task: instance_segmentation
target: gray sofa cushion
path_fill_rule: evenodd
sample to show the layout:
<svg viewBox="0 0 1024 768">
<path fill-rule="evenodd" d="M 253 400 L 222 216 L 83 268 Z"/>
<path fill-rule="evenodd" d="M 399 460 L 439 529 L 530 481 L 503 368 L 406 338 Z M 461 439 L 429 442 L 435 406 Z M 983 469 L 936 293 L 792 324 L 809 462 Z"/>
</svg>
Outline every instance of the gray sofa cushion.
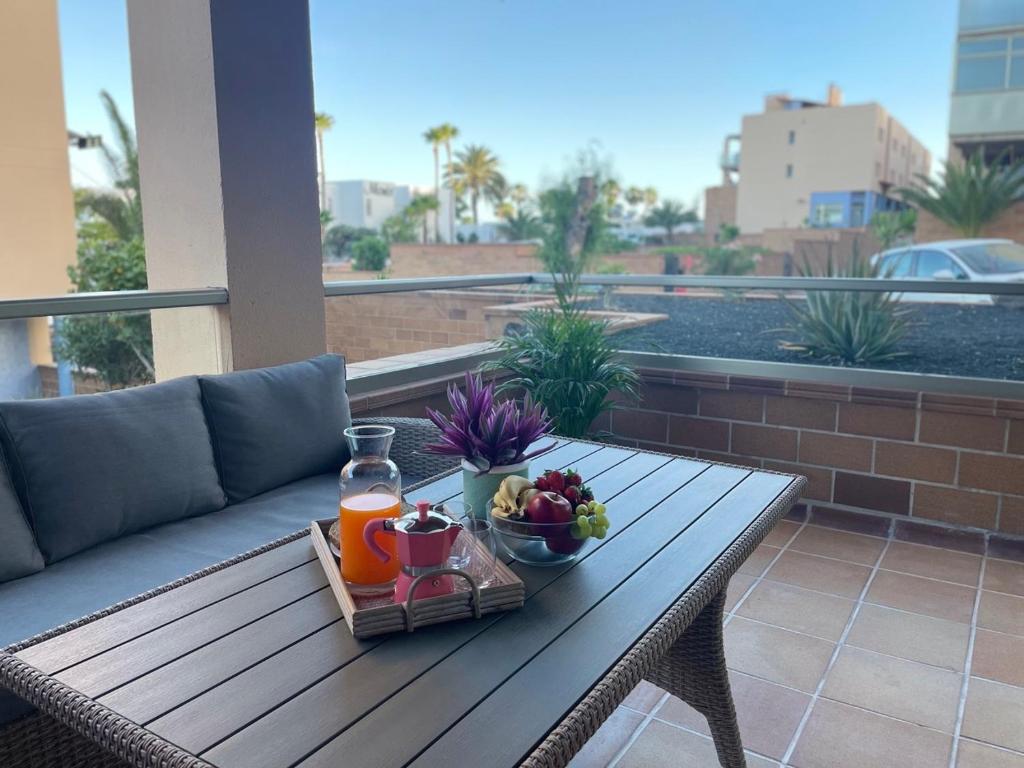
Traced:
<svg viewBox="0 0 1024 768">
<path fill-rule="evenodd" d="M 196 377 L 190 377 L 116 392 L 53 399 L 0 403 L 0 430 L 13 477 L 45 561 L 50 564 L 95 545 L 162 523 L 213 511 L 226 505 L 218 477 Z"/>
<path fill-rule="evenodd" d="M 337 470 L 349 459 L 343 430 L 352 424 L 345 386 L 344 359 L 336 355 L 324 355 L 305 361 L 273 367 L 200 378 L 203 400 L 214 443 L 222 483 L 230 502 L 234 503 L 302 478 Z"/>
<path fill-rule="evenodd" d="M 25 518 L 13 486 L 10 480 L 3 455 L 0 452 L 0 583 L 34 573 L 42 569 L 44 564 L 42 556 L 38 549 L 32 532 Z"/>
</svg>

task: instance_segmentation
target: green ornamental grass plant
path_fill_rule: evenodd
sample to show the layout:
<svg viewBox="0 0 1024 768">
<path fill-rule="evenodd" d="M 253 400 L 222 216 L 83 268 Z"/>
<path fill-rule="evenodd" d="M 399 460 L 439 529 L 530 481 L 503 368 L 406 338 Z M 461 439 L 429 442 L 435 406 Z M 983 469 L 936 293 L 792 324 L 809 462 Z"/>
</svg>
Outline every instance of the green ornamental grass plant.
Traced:
<svg viewBox="0 0 1024 768">
<path fill-rule="evenodd" d="M 878 364 L 897 359 L 907 354 L 899 350 L 899 344 L 910 329 L 909 310 L 901 306 L 890 293 L 857 291 L 808 291 L 805 302 L 787 300 L 794 322 L 784 330 L 796 339 L 780 341 L 780 346 L 839 365 L 859 365 Z M 855 252 L 847 268 L 840 269 L 828 258 L 824 277 L 873 278 L 878 276 L 877 269 Z M 802 276 L 814 276 L 810 266 L 806 265 L 801 271 Z"/>
<path fill-rule="evenodd" d="M 592 424 L 599 415 L 615 406 L 611 396 L 615 391 L 629 398 L 636 399 L 639 380 L 633 368 L 619 360 L 605 333 L 607 323 L 592 318 L 571 306 L 554 310 L 536 310 L 525 314 L 523 332 L 507 335 L 498 341 L 502 356 L 489 364 L 489 368 L 507 370 L 513 377 L 502 385 L 503 390 L 524 390 L 546 409 L 552 420 L 552 432 L 565 437 L 583 437 L 590 433 Z"/>
</svg>

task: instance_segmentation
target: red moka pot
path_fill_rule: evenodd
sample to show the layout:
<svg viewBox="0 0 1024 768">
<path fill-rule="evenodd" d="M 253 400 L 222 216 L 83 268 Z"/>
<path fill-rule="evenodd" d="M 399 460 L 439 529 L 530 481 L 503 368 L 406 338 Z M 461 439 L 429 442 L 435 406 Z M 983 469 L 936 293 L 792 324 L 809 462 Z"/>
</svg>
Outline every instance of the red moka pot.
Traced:
<svg viewBox="0 0 1024 768">
<path fill-rule="evenodd" d="M 375 540 L 375 534 L 379 532 L 396 537 L 396 551 L 401 567 L 396 583 L 394 601 L 401 604 L 407 601 L 412 583 L 421 576 L 425 576 L 416 587 L 414 599 L 419 599 L 453 593 L 455 589 L 451 574 L 439 574 L 430 578 L 430 572 L 447 568 L 452 545 L 462 529 L 460 524 L 445 515 L 430 510 L 430 503 L 426 501 L 417 501 L 417 511 L 395 519 L 375 519 L 368 522 L 363 531 L 364 542 L 373 553 L 385 563 L 392 557 Z"/>
</svg>

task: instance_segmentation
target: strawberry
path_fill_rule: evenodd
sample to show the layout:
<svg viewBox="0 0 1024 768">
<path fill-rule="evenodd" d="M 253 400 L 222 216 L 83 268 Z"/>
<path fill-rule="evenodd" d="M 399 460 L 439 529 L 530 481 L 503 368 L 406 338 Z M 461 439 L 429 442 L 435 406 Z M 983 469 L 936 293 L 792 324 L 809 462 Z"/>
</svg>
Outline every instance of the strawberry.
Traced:
<svg viewBox="0 0 1024 768">
<path fill-rule="evenodd" d="M 544 476 L 539 476 L 534 482 L 534 486 L 537 490 L 542 491 L 546 491 L 550 490 L 547 478 Z"/>
<path fill-rule="evenodd" d="M 559 470 L 554 470 L 547 473 L 547 482 L 550 490 L 561 494 L 564 491 L 566 483 L 563 475 Z"/>
<path fill-rule="evenodd" d="M 580 495 L 579 488 L 574 485 L 568 485 L 562 495 L 575 506 L 580 501 Z"/>
<path fill-rule="evenodd" d="M 569 469 L 565 476 L 565 481 L 568 486 L 582 486 L 582 478 L 574 469 Z"/>
<path fill-rule="evenodd" d="M 594 500 L 594 496 L 592 490 L 587 486 L 583 486 L 579 488 L 580 494 L 580 500 L 584 502 L 589 502 Z"/>
</svg>

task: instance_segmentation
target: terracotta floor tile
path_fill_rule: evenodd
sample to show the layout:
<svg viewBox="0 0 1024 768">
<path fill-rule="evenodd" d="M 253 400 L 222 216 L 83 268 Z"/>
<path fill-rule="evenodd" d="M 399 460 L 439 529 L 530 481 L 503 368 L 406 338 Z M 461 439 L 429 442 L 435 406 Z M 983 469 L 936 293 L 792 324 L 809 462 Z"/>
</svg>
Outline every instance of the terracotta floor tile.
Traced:
<svg viewBox="0 0 1024 768">
<path fill-rule="evenodd" d="M 771 546 L 763 543 L 754 550 L 748 558 L 739 568 L 737 572 L 753 576 L 760 576 L 768 565 L 781 550 L 777 547 Z"/>
<path fill-rule="evenodd" d="M 710 767 L 719 765 L 712 739 L 654 720 L 646 727 L 617 764 L 617 768 L 650 768 L 676 766 Z M 747 768 L 775 768 L 778 763 L 747 752 Z"/>
<path fill-rule="evenodd" d="M 849 645 L 941 667 L 955 671 L 962 671 L 969 642 L 970 629 L 969 625 L 865 603 L 861 608 L 846 641 Z"/>
<path fill-rule="evenodd" d="M 951 736 L 925 727 L 904 722 L 828 700 L 818 699 L 789 764 L 795 768 L 944 768 L 948 763 L 952 740 Z"/>
<path fill-rule="evenodd" d="M 962 732 L 965 737 L 1024 752 L 1024 689 L 1017 687 L 972 677 L 969 683 Z"/>
<path fill-rule="evenodd" d="M 726 627 L 725 634 L 726 655 L 728 666 L 732 669 L 808 692 L 813 692 L 819 682 L 834 648 L 833 643 L 775 627 L 757 623 L 735 616 Z"/>
<path fill-rule="evenodd" d="M 734 608 L 739 599 L 744 595 L 751 585 L 755 582 L 755 578 L 741 573 L 737 573 L 731 578 L 727 588 L 725 610 L 730 611 Z"/>
<path fill-rule="evenodd" d="M 870 567 L 803 553 L 791 549 L 784 552 L 777 562 L 765 574 L 766 578 L 850 598 L 858 598 L 871 572 Z"/>
<path fill-rule="evenodd" d="M 1017 636 L 978 628 L 976 634 L 971 669 L 972 675 L 1018 686 L 1024 686 L 1024 637 Z"/>
<path fill-rule="evenodd" d="M 986 571 L 983 585 L 985 589 L 1017 595 L 1024 596 L 1024 563 L 1019 563 L 989 558 L 986 564 Z"/>
<path fill-rule="evenodd" d="M 962 681 L 962 674 L 851 647 L 844 646 L 830 671 L 822 693 L 824 697 L 949 733 L 954 731 Z"/>
<path fill-rule="evenodd" d="M 967 587 L 889 571 L 878 570 L 866 597 L 866 601 L 958 622 L 969 623 L 972 617 L 975 594 L 975 590 Z"/>
<path fill-rule="evenodd" d="M 818 554 L 864 565 L 874 565 L 885 544 L 884 539 L 813 526 L 808 526 L 803 529 L 790 546 L 791 549 L 812 554 Z"/>
<path fill-rule="evenodd" d="M 798 587 L 771 581 L 762 581 L 737 610 L 738 615 L 838 642 L 856 603 L 848 598 L 822 594 Z"/>
<path fill-rule="evenodd" d="M 623 705 L 638 711 L 645 713 L 650 712 L 663 696 L 665 692 L 663 690 L 651 683 L 643 679 L 626 698 L 623 702 Z"/>
<path fill-rule="evenodd" d="M 781 520 L 765 538 L 762 543 L 775 547 L 782 547 L 786 545 L 792 537 L 795 532 L 799 529 L 801 524 L 787 520 Z"/>
<path fill-rule="evenodd" d="M 759 754 L 778 759 L 782 758 L 810 700 L 809 695 L 740 673 L 734 672 L 729 675 L 742 738 L 745 747 Z M 703 716 L 675 697 L 670 697 L 658 711 L 656 717 L 707 735 L 711 734 Z"/>
<path fill-rule="evenodd" d="M 630 710 L 619 707 L 605 722 L 570 763 L 571 768 L 605 768 L 626 744 L 639 726 L 643 722 L 644 716 Z"/>
<path fill-rule="evenodd" d="M 892 541 L 881 563 L 881 568 L 958 583 L 973 587 L 977 586 L 982 560 L 980 556 L 909 543 Z"/>
<path fill-rule="evenodd" d="M 1024 754 L 1015 753 L 993 747 L 982 743 L 961 739 L 959 745 L 957 757 L 956 768 L 1024 768 Z"/>
<path fill-rule="evenodd" d="M 978 621 L 978 626 L 1024 637 L 1024 597 L 1017 596 L 983 590 L 979 606 Z"/>
</svg>

